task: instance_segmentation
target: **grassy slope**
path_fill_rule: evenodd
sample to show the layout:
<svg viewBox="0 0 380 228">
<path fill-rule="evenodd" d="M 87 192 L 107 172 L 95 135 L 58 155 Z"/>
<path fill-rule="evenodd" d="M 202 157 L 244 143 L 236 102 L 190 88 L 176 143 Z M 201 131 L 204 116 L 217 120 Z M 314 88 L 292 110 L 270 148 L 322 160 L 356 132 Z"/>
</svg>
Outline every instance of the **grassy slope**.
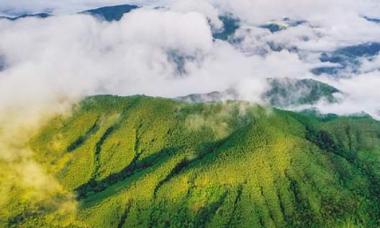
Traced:
<svg viewBox="0 0 380 228">
<path fill-rule="evenodd" d="M 271 111 L 238 103 L 220 104 L 185 104 L 170 100 L 137 96 L 125 97 L 100 96 L 87 99 L 77 106 L 70 117 L 55 117 L 31 142 L 36 159 L 68 189 L 76 192 L 80 203 L 78 218 L 90 227 L 184 227 L 254 227 L 295 226 L 302 227 L 327 225 L 331 226 L 362 225 L 375 227 L 379 225 L 380 184 L 380 123 L 368 118 L 352 118 L 334 117 L 323 119 L 309 115 L 275 110 Z M 38 215 L 21 214 L 21 224 L 38 220 Z"/>
</svg>

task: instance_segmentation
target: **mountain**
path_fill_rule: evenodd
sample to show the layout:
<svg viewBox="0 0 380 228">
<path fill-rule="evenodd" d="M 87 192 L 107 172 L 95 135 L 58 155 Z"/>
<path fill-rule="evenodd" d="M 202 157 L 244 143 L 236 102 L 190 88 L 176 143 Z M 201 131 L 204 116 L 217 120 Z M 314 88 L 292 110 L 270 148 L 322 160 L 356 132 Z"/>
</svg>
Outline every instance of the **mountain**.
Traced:
<svg viewBox="0 0 380 228">
<path fill-rule="evenodd" d="M 274 107 L 285 108 L 304 105 L 314 105 L 321 101 L 332 103 L 339 102 L 335 96 L 337 94 L 342 94 L 339 90 L 329 85 L 319 81 L 311 79 L 301 79 L 279 78 L 271 78 L 267 80 L 270 88 L 262 95 L 262 99 L 267 103 Z M 177 100 L 192 103 L 217 102 L 231 100 L 240 100 L 239 94 L 235 89 L 231 89 L 221 92 L 215 91 L 210 93 L 202 94 L 192 94 L 185 96 L 176 98 Z"/>
<path fill-rule="evenodd" d="M 240 26 L 240 20 L 236 18 L 231 15 L 222 15 L 224 16 L 219 16 L 219 18 L 221 21 L 223 25 L 223 28 L 219 31 L 214 31 L 213 34 L 213 38 L 216 39 L 223 40 L 227 40 L 232 36 L 233 36 Z"/>
<path fill-rule="evenodd" d="M 259 26 L 260 28 L 267 29 L 272 33 L 281 32 L 279 31 L 285 30 L 290 27 L 295 27 L 306 23 L 306 21 L 302 20 L 293 20 L 289 18 L 284 18 L 283 20 L 277 21 L 274 20 L 267 23 Z"/>
<path fill-rule="evenodd" d="M 168 99 L 139 96 L 126 97 L 106 96 L 88 97 L 73 108 L 73 113 L 54 117 L 35 134 L 29 144 L 34 153 L 33 157 L 45 170 L 56 178 L 66 191 L 72 192 L 78 205 L 74 215 L 67 215 L 67 199 L 62 194 L 54 195 L 48 200 L 30 202 L 21 199 L 30 196 L 17 185 L 12 188 L 9 203 L 3 206 L 1 223 L 6 227 L 74 227 L 348 227 L 356 226 L 378 227 L 380 222 L 380 123 L 368 117 L 317 116 L 264 108 L 242 102 L 199 104 L 189 104 Z"/>
<path fill-rule="evenodd" d="M 24 13 L 26 14 L 22 14 L 17 16 L 12 17 L 4 16 L 0 16 L 0 19 L 6 19 L 14 21 L 19 19 L 32 17 L 39 18 L 46 18 L 52 16 L 51 14 L 47 13 L 40 13 L 32 14 Z"/>
<path fill-rule="evenodd" d="M 366 42 L 368 43 L 363 43 L 355 45 L 340 48 L 332 52 L 325 52 L 321 54 L 320 59 L 321 62 L 335 64 L 336 66 L 323 67 L 319 67 L 312 70 L 313 73 L 317 75 L 326 74 L 334 75 L 342 71 L 356 72 L 358 68 L 361 64 L 361 60 L 364 59 L 371 60 L 371 58 L 375 57 L 380 54 L 380 42 Z"/>
<path fill-rule="evenodd" d="M 377 23 L 375 24 L 380 24 L 380 18 L 376 18 L 364 16 L 363 18 L 370 22 Z"/>
<path fill-rule="evenodd" d="M 0 72 L 4 70 L 6 66 L 6 61 L 4 57 L 4 55 L 3 57 L 0 53 Z"/>
<path fill-rule="evenodd" d="M 125 4 L 123 5 L 119 5 L 102 7 L 94 9 L 92 9 L 80 12 L 79 13 L 92 15 L 93 16 L 103 19 L 107 21 L 119 21 L 125 13 L 128 13 L 137 8 L 139 7 L 135 5 L 131 5 Z M 4 16 L 0 16 L 0 19 L 17 20 L 23 18 L 31 17 L 42 18 L 46 18 L 52 16 L 51 14 L 43 12 L 40 13 L 32 14 L 27 13 L 12 17 Z"/>
<path fill-rule="evenodd" d="M 89 14 L 98 17 L 107 21 L 119 21 L 125 13 L 129 13 L 133 10 L 138 8 L 138 6 L 125 4 L 126 5 L 121 5 L 109 6 L 93 9 L 81 12 L 82 13 Z"/>
<path fill-rule="evenodd" d="M 341 93 L 339 90 L 325 83 L 316 80 L 310 79 L 296 79 L 285 78 L 281 79 L 269 79 L 270 88 L 263 96 L 266 101 L 273 106 L 280 107 L 286 107 L 304 105 L 313 105 L 323 100 L 329 103 L 334 103 L 339 101 L 335 97 L 336 94 Z"/>
<path fill-rule="evenodd" d="M 220 91 L 215 91 L 208 93 L 204 93 L 192 94 L 180 97 L 175 98 L 176 100 L 189 103 L 205 103 L 222 102 L 230 100 L 239 100 L 239 96 L 238 92 L 232 89 L 230 89 L 225 91 L 219 92 Z"/>
</svg>

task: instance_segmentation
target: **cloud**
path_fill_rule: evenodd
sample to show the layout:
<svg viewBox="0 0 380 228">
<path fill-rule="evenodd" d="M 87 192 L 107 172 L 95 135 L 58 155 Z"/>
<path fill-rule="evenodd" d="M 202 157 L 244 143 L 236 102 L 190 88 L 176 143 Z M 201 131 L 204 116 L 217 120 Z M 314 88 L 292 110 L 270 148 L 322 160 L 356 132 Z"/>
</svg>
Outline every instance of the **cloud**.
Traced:
<svg viewBox="0 0 380 228">
<path fill-rule="evenodd" d="M 380 96 L 380 90 L 378 89 L 380 85 L 380 71 L 374 71 L 374 72 L 358 75 L 352 78 L 347 78 L 336 81 L 327 79 L 327 82 L 335 86 L 347 95 L 340 104 L 329 104 L 329 105 L 321 103 L 316 107 L 323 113 L 334 113 L 344 115 L 348 113 L 355 114 L 355 113 L 359 114 L 365 112 L 370 115 L 376 118 L 376 119 L 380 119 L 380 107 L 378 103 L 378 99 Z"/>
<path fill-rule="evenodd" d="M 210 27 L 205 16 L 197 12 L 179 12 L 164 10 L 152 10 L 140 9 L 125 16 L 120 22 L 108 23 L 86 15 L 57 16 L 42 20 L 34 18 L 30 18 L 12 22 L 5 20 L 0 20 L 0 29 L 2 33 L 0 40 L 0 53 L 4 56 L 8 66 L 0 74 L 0 109 L 9 109 L 10 105 L 16 110 L 30 109 L 24 104 L 39 104 L 47 106 L 58 103 L 66 98 L 72 98 L 101 93 L 108 93 L 124 95 L 142 94 L 173 97 L 187 93 L 224 89 L 233 85 L 237 85 L 246 79 L 258 78 L 255 89 L 262 85 L 260 80 L 270 75 L 288 75 L 307 71 L 289 67 L 295 62 L 299 63 L 297 55 L 285 51 L 264 57 L 258 56 L 247 56 L 226 42 L 213 42 Z M 187 57 L 184 66 L 188 75 L 181 77 L 177 74 L 175 61 L 168 56 L 174 52 Z M 281 58 L 289 60 L 281 64 L 275 62 Z M 270 68 L 277 63 L 278 72 Z M 34 109 L 40 105 L 33 105 Z"/>
<path fill-rule="evenodd" d="M 364 0 L 359 2 L 355 0 L 335 0 L 337 1 L 321 0 L 316 1 L 310 0 L 290 0 L 286 1 L 278 0 L 238 0 L 234 1 L 224 0 L 209 0 L 215 5 L 224 11 L 231 12 L 245 20 L 251 23 L 262 23 L 274 19 L 280 19 L 286 17 L 301 19 L 306 19 L 316 21 L 322 21 L 326 22 L 326 18 L 337 20 L 342 20 L 348 18 L 354 17 L 358 14 L 369 14 L 374 15 L 378 14 L 378 10 L 380 7 L 378 1 L 374 0 Z"/>
<path fill-rule="evenodd" d="M 292 0 L 285 3 L 281 1 L 244 0 L 234 1 L 183 1 L 139 1 L 142 5 L 146 4 L 165 5 L 164 9 L 154 10 L 144 7 L 124 16 L 121 21 L 109 23 L 86 15 L 62 15 L 44 19 L 30 18 L 14 21 L 0 20 L 0 50 L 1 62 L 5 63 L 0 72 L 0 111 L 33 118 L 48 110 L 60 112 L 67 109 L 70 103 L 87 95 L 108 93 L 121 95 L 142 94 L 157 96 L 173 97 L 193 93 L 223 90 L 233 87 L 238 88 L 244 98 L 261 103 L 260 96 L 266 87 L 265 77 L 311 78 L 310 69 L 321 65 L 319 54 L 323 51 L 331 51 L 343 46 L 378 40 L 380 33 L 377 25 L 362 18 L 363 15 L 375 15 L 379 5 L 376 1 L 366 0 L 359 2 L 350 0 L 344 1 L 304 1 Z M 6 1 L 1 4 L 1 9 L 11 8 L 18 9 L 28 8 L 37 10 L 45 7 L 60 10 L 76 7 L 102 6 L 105 2 L 94 0 L 74 3 L 70 1 Z M 219 28 L 222 24 L 218 17 L 227 12 L 241 18 L 241 26 L 233 38 L 239 42 L 213 41 L 211 30 Z M 306 20 L 307 23 L 275 33 L 257 27 L 258 24 L 285 17 Z M 363 59 L 360 72 L 378 75 L 378 56 L 372 60 Z M 338 87 L 345 87 L 354 79 L 330 81 Z M 374 94 L 368 91 L 362 91 L 360 97 L 367 96 L 372 98 Z M 115 0 L 108 4 L 120 3 Z"/>
<path fill-rule="evenodd" d="M 242 97 L 255 102 L 262 102 L 259 97 L 267 87 L 265 78 L 270 77 L 307 78 L 313 77 L 309 70 L 320 65 L 319 54 L 323 51 L 330 51 L 345 45 L 376 40 L 380 35 L 377 24 L 371 23 L 362 18 L 363 13 L 371 14 L 377 6 L 374 1 L 367 0 L 360 3 L 352 1 L 339 1 L 332 3 L 328 1 L 289 1 L 286 6 L 282 1 L 245 1 L 193 1 L 141 1 L 142 4 L 166 5 L 164 9 L 154 10 L 144 7 L 124 16 L 121 21 L 109 23 L 86 15 L 63 15 L 44 19 L 30 18 L 14 21 L 0 20 L 0 54 L 6 66 L 0 73 L 0 111 L 12 110 L 19 115 L 37 116 L 45 110 L 65 110 L 70 102 L 87 95 L 108 93 L 121 95 L 144 94 L 158 96 L 172 97 L 194 93 L 227 89 L 231 87 L 238 88 Z M 233 38 L 240 42 L 213 41 L 211 30 L 222 26 L 218 16 L 228 12 L 241 18 L 241 27 Z M 284 17 L 306 20 L 307 23 L 275 33 L 257 27 L 256 25 L 272 19 L 280 19 Z M 85 1 L 74 5 L 69 1 L 62 1 L 59 5 L 51 7 L 61 9 L 76 5 L 102 5 L 102 1 Z M 363 60 L 363 69 L 375 70 L 377 62 Z M 39 5 L 50 6 L 44 1 L 35 1 L 28 3 L 37 9 Z M 13 3 L 6 2 L 2 7 Z M 335 80 L 338 88 L 340 82 Z"/>
<path fill-rule="evenodd" d="M 3 20 L 0 23 L 0 29 L 3 34 L 0 39 L 0 52 L 5 56 L 7 63 L 11 66 L 0 73 L 1 87 L 0 103 L 15 103 L 19 100 L 25 100 L 27 104 L 31 99 L 40 100 L 48 100 L 63 96 L 77 96 L 100 92 L 128 94 L 148 92 L 141 88 L 145 85 L 149 87 L 152 81 L 162 81 L 174 77 L 174 66 L 167 58 L 166 51 L 173 50 L 192 56 L 208 52 L 212 45 L 211 33 L 206 20 L 203 16 L 197 13 L 188 13 L 184 14 L 147 10 L 140 10 L 127 16 L 118 23 L 107 23 L 99 21 L 92 17 L 84 15 L 54 17 L 46 20 L 41 20 L 32 18 L 15 22 L 15 23 Z M 15 93 L 14 88 L 25 88 Z M 157 87 L 157 91 L 163 89 Z"/>
<path fill-rule="evenodd" d="M 150 2 L 154 3 L 154 1 L 130 0 L 131 1 L 119 0 L 106 0 L 108 1 L 100 0 L 61 0 L 59 1 L 49 0 L 2 0 L 0 7 L 0 13 L 7 15 L 14 15 L 26 13 L 36 13 L 48 11 L 57 14 L 75 13 L 83 10 L 107 6 L 123 4 L 137 4 L 139 5 L 143 3 L 147 4 Z"/>
</svg>

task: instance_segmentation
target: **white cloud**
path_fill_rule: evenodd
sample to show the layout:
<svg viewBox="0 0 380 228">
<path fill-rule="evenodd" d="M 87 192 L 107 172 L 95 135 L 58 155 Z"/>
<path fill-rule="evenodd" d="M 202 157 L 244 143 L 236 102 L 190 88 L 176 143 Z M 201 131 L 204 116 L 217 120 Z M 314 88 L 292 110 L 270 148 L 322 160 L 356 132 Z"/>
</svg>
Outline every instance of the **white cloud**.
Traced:
<svg viewBox="0 0 380 228">
<path fill-rule="evenodd" d="M 323 113 L 334 113 L 344 115 L 349 113 L 352 114 L 359 114 L 365 112 L 370 115 L 376 118 L 376 119 L 380 119 L 380 108 L 378 100 L 380 96 L 380 92 L 379 88 L 380 84 L 380 71 L 376 71 L 367 74 L 359 75 L 355 77 L 346 79 L 342 79 L 338 81 L 328 80 L 326 81 L 338 88 L 347 95 L 340 104 L 325 104 L 321 103 L 316 107 Z"/>
<path fill-rule="evenodd" d="M 210 0 L 212 3 L 225 11 L 232 12 L 244 19 L 252 23 L 262 23 L 274 19 L 281 19 L 285 17 L 289 17 L 299 19 L 303 19 L 326 21 L 326 18 L 330 19 L 339 20 L 346 22 L 348 22 L 343 20 L 357 15 L 357 13 L 367 15 L 378 15 L 380 7 L 378 0 L 364 0 L 360 1 L 352 0 L 337 0 L 333 1 L 327 0 L 290 0 L 286 1 L 280 0 L 237 0 L 233 1 L 227 0 Z"/>
<path fill-rule="evenodd" d="M 145 5 L 153 5 L 158 1 L 150 0 L 127 0 L 129 1 L 121 0 L 106 0 L 108 1 L 100 0 L 61 0 L 57 1 L 53 0 L 2 0 L 0 4 L 0 13 L 7 15 L 13 15 L 27 12 L 28 13 L 37 13 L 47 11 L 56 14 L 74 13 L 85 10 L 95 8 L 106 6 L 118 5 L 122 4 Z"/>
<path fill-rule="evenodd" d="M 372 16 L 379 5 L 374 1 L 366 0 L 359 2 L 351 0 L 330 2 L 326 0 L 312 1 L 266 1 L 259 0 L 219 1 L 184 1 L 140 1 L 141 4 L 167 5 L 165 9 L 158 10 L 140 9 L 126 15 L 118 22 L 105 22 L 86 15 L 64 15 L 43 19 L 30 18 L 14 21 L 0 20 L 0 55 L 5 57 L 7 68 L 0 73 L 0 110 L 7 110 L 12 106 L 14 110 L 35 111 L 53 104 L 59 104 L 65 98 L 76 98 L 92 94 L 105 93 L 124 95 L 142 94 L 172 97 L 192 93 L 226 89 L 230 87 L 240 88 L 243 96 L 255 101 L 259 101 L 259 95 L 266 87 L 263 79 L 267 77 L 313 77 L 308 70 L 320 64 L 318 59 L 319 51 L 331 50 L 344 45 L 376 40 L 380 37 L 379 25 L 368 22 L 360 17 L 365 13 Z M 243 20 L 237 37 L 243 40 L 238 45 L 220 41 L 213 42 L 208 19 L 217 27 L 221 25 L 217 16 L 227 11 L 232 12 Z M 59 10 L 96 5 L 104 5 L 104 1 L 59 1 L 6 1 L 1 4 L 0 8 L 30 9 L 53 8 Z M 309 23 L 273 34 L 262 29 L 256 28 L 255 24 L 285 17 L 307 19 Z M 179 75 L 174 60 L 179 56 L 169 57 L 170 53 L 179 53 L 186 74 Z M 280 52 L 272 51 L 268 45 L 271 41 L 286 48 Z M 379 61 L 365 62 L 362 69 L 376 70 L 375 64 Z M 337 87 L 347 88 L 347 81 L 333 81 Z M 365 96 L 372 97 L 377 95 L 363 90 L 361 97 Z M 287 51 L 292 47 L 298 48 L 298 52 Z M 265 51 L 266 55 L 257 55 L 258 50 Z M 352 97 L 359 97 L 357 93 Z M 120 2 L 115 0 L 112 4 Z"/>
<path fill-rule="evenodd" d="M 0 39 L 0 53 L 4 56 L 9 67 L 0 73 L 0 110 L 6 110 L 11 106 L 17 105 L 22 109 L 28 104 L 35 108 L 46 103 L 54 103 L 64 97 L 75 97 L 99 93 L 113 93 L 122 94 L 145 93 L 157 94 L 161 91 L 165 91 L 163 83 L 173 77 L 174 71 L 174 65 L 167 60 L 166 51 L 172 49 L 191 55 L 209 51 L 212 45 L 210 31 L 206 20 L 202 15 L 195 13 L 182 14 L 169 12 L 139 10 L 129 15 L 118 23 L 106 23 L 98 21 L 92 17 L 84 15 L 54 17 L 44 20 L 31 18 L 14 22 L 0 20 L 0 28 L 2 35 Z M 142 21 L 145 26 L 139 26 Z"/>
</svg>

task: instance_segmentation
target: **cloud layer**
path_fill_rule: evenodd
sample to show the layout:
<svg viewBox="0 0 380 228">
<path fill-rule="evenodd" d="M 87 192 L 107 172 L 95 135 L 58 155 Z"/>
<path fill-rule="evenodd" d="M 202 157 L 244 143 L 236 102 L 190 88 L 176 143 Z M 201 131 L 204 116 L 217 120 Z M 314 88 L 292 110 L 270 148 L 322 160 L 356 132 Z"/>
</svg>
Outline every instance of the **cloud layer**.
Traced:
<svg viewBox="0 0 380 228">
<path fill-rule="evenodd" d="M 242 98 L 261 103 L 260 96 L 267 87 L 265 78 L 272 77 L 307 78 L 316 77 L 309 71 L 316 67 L 334 65 L 321 62 L 319 57 L 322 52 L 332 51 L 341 47 L 380 40 L 380 25 L 366 20 L 363 16 L 377 17 L 380 7 L 380 3 L 372 0 L 357 1 L 349 0 L 329 1 L 325 0 L 313 1 L 290 0 L 286 2 L 273 0 L 269 1 L 256 0 L 222 1 L 193 1 L 188 0 L 168 1 L 146 1 L 128 2 L 147 6 L 127 14 L 118 22 L 106 22 L 87 15 L 65 14 L 44 19 L 28 18 L 15 21 L 0 20 L 0 65 L 0 113 L 14 112 L 19 115 L 37 116 L 46 109 L 62 111 L 70 101 L 94 94 L 116 94 L 120 95 L 143 94 L 170 97 L 227 89 L 233 87 L 239 90 Z M 375 99 L 380 96 L 377 90 L 380 64 L 378 55 L 372 59 L 364 58 L 355 73 L 350 72 L 338 79 L 322 75 L 318 79 L 333 85 L 347 94 L 347 101 L 338 107 L 330 107 L 320 106 L 321 110 L 332 111 L 339 110 L 339 113 L 352 113 L 365 111 L 377 117 L 378 106 Z M 50 9 L 54 12 L 69 12 L 74 10 L 106 5 L 104 1 L 97 0 L 74 2 L 70 0 L 57 2 L 42 0 L 38 1 L 5 1 L 0 4 L 0 11 L 21 12 L 27 10 L 34 12 L 45 9 Z M 222 29 L 223 24 L 219 17 L 226 14 L 240 19 L 240 27 L 229 41 L 214 40 L 212 36 L 213 31 Z M 286 18 L 305 21 L 297 26 L 273 33 L 258 26 L 272 20 L 280 21 Z M 164 6 L 160 9 L 150 9 L 152 5 Z M 115 0 L 106 4 L 117 4 L 123 2 Z"/>
</svg>

